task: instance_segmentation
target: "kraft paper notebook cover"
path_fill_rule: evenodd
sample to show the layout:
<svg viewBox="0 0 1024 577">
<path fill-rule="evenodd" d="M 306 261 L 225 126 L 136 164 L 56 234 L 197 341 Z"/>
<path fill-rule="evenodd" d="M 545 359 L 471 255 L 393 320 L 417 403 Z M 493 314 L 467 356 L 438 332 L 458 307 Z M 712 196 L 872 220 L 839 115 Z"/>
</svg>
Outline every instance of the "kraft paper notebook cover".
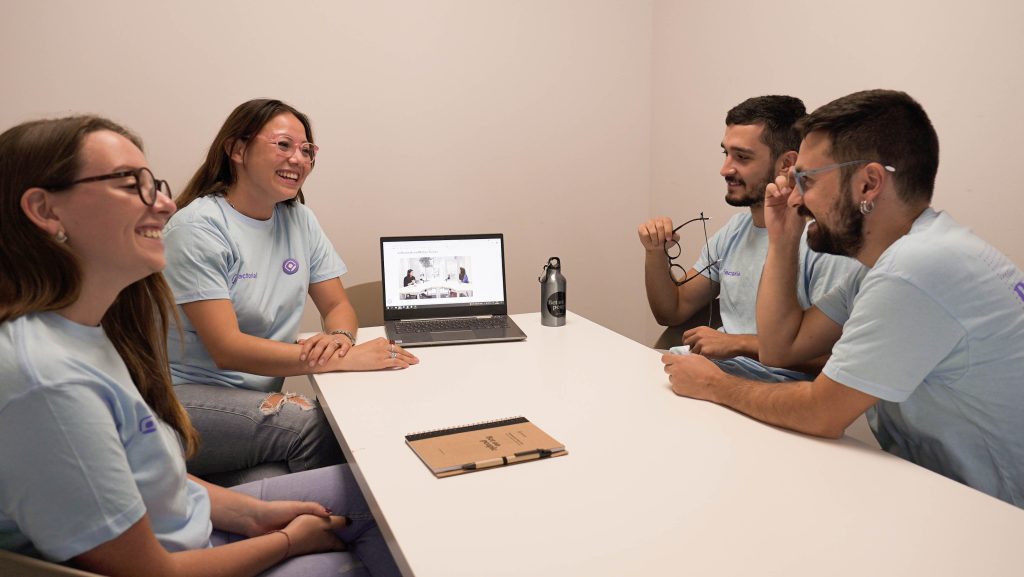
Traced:
<svg viewBox="0 0 1024 577">
<path fill-rule="evenodd" d="M 564 445 L 553 438 L 523 416 L 407 435 L 405 441 L 437 477 L 446 477 L 482 469 L 559 456 L 567 454 Z"/>
</svg>

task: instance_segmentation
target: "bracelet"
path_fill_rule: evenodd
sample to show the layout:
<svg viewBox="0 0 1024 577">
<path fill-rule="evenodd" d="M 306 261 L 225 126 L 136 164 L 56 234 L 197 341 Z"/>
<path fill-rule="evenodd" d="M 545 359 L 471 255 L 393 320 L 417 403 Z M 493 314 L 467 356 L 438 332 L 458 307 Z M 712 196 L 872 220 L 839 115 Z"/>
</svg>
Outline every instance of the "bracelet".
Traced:
<svg viewBox="0 0 1024 577">
<path fill-rule="evenodd" d="M 355 345 L 356 341 L 355 337 L 352 332 L 344 329 L 338 329 L 327 332 L 328 335 L 342 335 L 348 338 L 353 346 Z"/>
<path fill-rule="evenodd" d="M 285 554 L 282 558 L 278 563 L 282 562 L 288 559 L 290 555 L 291 541 L 290 537 L 285 531 L 278 529 L 280 530 L 274 530 L 265 534 L 268 535 L 275 533 L 280 533 L 285 536 L 287 542 Z"/>
</svg>

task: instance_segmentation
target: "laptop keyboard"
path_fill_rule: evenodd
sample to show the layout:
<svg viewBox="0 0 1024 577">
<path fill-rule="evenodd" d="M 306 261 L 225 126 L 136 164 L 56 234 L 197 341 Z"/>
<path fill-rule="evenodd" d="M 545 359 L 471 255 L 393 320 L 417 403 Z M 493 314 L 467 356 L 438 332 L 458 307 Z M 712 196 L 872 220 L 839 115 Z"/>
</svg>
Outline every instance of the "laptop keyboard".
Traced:
<svg viewBox="0 0 1024 577">
<path fill-rule="evenodd" d="M 472 317 L 449 319 L 440 319 L 405 321 L 394 323 L 396 334 L 404 334 L 436 332 L 487 329 L 508 328 L 508 320 L 506 316 L 500 315 L 489 317 Z"/>
</svg>

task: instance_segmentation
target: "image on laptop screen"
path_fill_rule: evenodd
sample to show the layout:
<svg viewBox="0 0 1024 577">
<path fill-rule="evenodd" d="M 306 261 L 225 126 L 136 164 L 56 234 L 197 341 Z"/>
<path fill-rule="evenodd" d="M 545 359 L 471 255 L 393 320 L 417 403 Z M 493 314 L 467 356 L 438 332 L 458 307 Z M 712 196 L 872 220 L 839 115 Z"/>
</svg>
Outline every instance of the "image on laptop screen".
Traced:
<svg viewBox="0 0 1024 577">
<path fill-rule="evenodd" d="M 386 237 L 381 239 L 382 272 L 385 319 L 420 318 L 432 316 L 447 316 L 452 309 L 463 315 L 506 314 L 502 234 L 460 235 L 441 237 Z"/>
</svg>

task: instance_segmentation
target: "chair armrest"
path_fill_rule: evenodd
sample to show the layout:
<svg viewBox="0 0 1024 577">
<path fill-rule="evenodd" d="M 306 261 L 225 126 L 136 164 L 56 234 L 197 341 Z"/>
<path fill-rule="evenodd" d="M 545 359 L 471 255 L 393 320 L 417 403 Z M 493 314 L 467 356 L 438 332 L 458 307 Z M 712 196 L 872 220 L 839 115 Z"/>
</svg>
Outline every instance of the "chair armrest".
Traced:
<svg viewBox="0 0 1024 577">
<path fill-rule="evenodd" d="M 0 549 L 0 575 L 7 577 L 100 577 L 96 574 L 80 570 L 70 567 Z"/>
</svg>

